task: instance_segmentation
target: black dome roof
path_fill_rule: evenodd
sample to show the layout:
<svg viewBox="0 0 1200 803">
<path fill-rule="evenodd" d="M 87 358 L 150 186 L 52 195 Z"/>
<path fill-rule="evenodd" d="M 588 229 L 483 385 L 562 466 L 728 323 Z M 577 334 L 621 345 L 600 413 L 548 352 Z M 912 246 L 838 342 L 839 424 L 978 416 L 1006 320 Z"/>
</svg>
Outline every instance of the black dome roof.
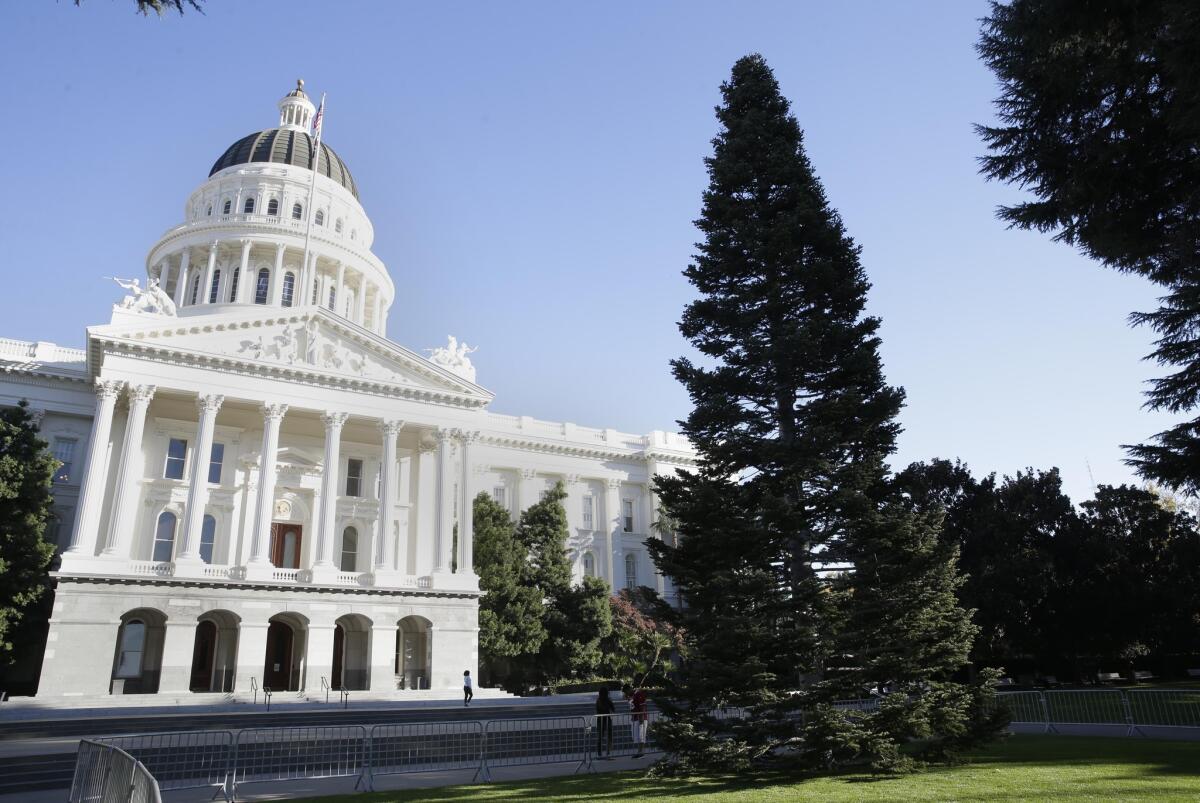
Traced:
<svg viewBox="0 0 1200 803">
<path fill-rule="evenodd" d="M 240 139 L 230 146 L 211 168 L 210 177 L 221 170 L 237 165 L 255 162 L 268 162 L 292 165 L 308 169 L 311 164 L 313 143 L 309 133 L 292 129 L 274 128 L 252 134 Z M 358 199 L 356 184 L 347 166 L 328 145 L 322 142 L 316 171 L 339 183 Z"/>
</svg>

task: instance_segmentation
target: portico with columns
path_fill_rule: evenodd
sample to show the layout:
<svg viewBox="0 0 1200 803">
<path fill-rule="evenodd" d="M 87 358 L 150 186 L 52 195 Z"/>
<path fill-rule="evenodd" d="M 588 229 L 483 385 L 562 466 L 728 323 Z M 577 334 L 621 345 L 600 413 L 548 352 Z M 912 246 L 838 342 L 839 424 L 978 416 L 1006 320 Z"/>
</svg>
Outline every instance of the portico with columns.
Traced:
<svg viewBox="0 0 1200 803">
<path fill-rule="evenodd" d="M 88 328 L 84 350 L 0 340 L 0 404 L 22 399 L 81 422 L 61 431 L 84 432 L 82 468 L 69 474 L 75 514 L 58 538 L 62 557 L 38 696 L 155 693 L 249 693 L 254 688 L 317 694 L 323 685 L 382 695 L 458 688 L 464 669 L 478 674 L 478 588 L 471 509 L 477 493 L 489 494 L 516 518 L 558 482 L 565 484 L 573 572 L 603 578 L 615 589 L 647 584 L 674 602 L 673 589 L 654 573 L 645 542 L 656 535 L 653 476 L 695 465 L 687 440 L 664 431 L 642 435 L 491 413 L 492 394 L 477 384 L 465 343 L 424 355 L 386 339 L 386 318 L 397 294 L 384 264 L 369 250 L 375 236 L 347 167 L 323 142 L 314 165 L 307 125 L 313 106 L 300 86 L 279 102 L 280 126 L 240 139 L 227 149 L 184 206 L 184 220 L 152 246 L 144 268 L 151 287 L 113 306 L 109 322 Z M 146 306 L 142 294 L 158 290 L 168 299 Z M 54 351 L 54 364 L 28 359 Z"/>
</svg>

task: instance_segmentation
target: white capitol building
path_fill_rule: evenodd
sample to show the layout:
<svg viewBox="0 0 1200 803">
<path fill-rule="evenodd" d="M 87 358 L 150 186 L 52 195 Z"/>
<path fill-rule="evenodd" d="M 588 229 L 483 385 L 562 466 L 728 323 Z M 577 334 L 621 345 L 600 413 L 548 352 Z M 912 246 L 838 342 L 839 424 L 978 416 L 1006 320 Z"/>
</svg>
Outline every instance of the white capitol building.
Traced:
<svg viewBox="0 0 1200 803">
<path fill-rule="evenodd" d="M 641 435 L 490 413 L 492 394 L 477 384 L 466 346 L 453 343 L 428 358 L 386 339 L 386 321 L 396 290 L 384 264 L 370 251 L 375 235 L 347 167 L 328 145 L 320 144 L 313 208 L 309 210 L 312 104 L 299 86 L 279 102 L 280 125 L 236 141 L 184 204 L 184 222 L 166 232 L 148 252 L 145 279 L 112 311 L 111 322 L 87 328 L 85 349 L 0 339 L 0 405 L 28 400 L 61 466 L 53 484 L 58 522 L 50 530 L 62 553 L 38 696 L 44 697 L 114 694 L 318 690 L 322 684 L 378 692 L 459 686 L 465 668 L 477 675 L 479 586 L 472 561 L 471 499 L 486 491 L 516 516 L 560 480 L 568 490 L 569 551 L 577 577 L 599 575 L 616 588 L 645 584 L 673 597 L 644 549 L 655 513 L 650 478 L 695 462 L 687 440 L 665 431 Z"/>
</svg>

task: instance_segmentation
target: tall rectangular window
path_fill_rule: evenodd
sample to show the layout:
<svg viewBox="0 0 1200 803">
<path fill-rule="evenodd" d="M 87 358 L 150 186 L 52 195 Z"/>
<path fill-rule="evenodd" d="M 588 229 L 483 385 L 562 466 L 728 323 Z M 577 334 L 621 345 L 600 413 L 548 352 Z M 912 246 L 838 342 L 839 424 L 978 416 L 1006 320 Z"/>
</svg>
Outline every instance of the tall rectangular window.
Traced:
<svg viewBox="0 0 1200 803">
<path fill-rule="evenodd" d="M 347 462 L 347 473 L 346 480 L 345 495 L 351 497 L 357 497 L 361 496 L 363 470 L 363 461 L 360 459 L 349 459 Z"/>
<path fill-rule="evenodd" d="M 594 529 L 594 505 L 592 496 L 584 496 L 582 499 L 582 507 L 583 525 L 584 529 L 590 530 Z"/>
<path fill-rule="evenodd" d="M 56 438 L 53 447 L 53 455 L 59 465 L 55 472 L 53 482 L 70 482 L 72 477 L 73 459 L 77 443 L 76 439 Z"/>
<path fill-rule="evenodd" d="M 492 494 L 493 499 L 499 506 L 507 508 L 506 499 L 506 488 L 502 485 L 498 485 L 493 488 Z"/>
<path fill-rule="evenodd" d="M 622 502 L 622 523 L 624 532 L 633 532 L 634 526 L 633 500 L 625 499 Z"/>
<path fill-rule="evenodd" d="M 220 484 L 221 480 L 223 462 L 224 444 L 214 442 L 212 445 L 208 475 L 208 482 L 212 484 Z"/>
<path fill-rule="evenodd" d="M 164 478 L 180 480 L 184 478 L 187 450 L 187 439 L 172 438 L 169 442 L 164 470 Z"/>
</svg>

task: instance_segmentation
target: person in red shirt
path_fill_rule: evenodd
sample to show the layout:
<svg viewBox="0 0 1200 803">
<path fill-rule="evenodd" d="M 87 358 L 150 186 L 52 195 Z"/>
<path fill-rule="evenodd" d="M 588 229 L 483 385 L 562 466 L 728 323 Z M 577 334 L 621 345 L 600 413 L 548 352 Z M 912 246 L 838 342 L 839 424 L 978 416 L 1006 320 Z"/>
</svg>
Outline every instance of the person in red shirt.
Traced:
<svg viewBox="0 0 1200 803">
<path fill-rule="evenodd" d="M 645 691 L 639 688 L 635 690 L 628 682 L 622 689 L 625 698 L 629 701 L 633 734 L 637 752 L 632 757 L 640 759 L 644 754 L 648 719 L 647 710 L 647 696 Z"/>
</svg>

